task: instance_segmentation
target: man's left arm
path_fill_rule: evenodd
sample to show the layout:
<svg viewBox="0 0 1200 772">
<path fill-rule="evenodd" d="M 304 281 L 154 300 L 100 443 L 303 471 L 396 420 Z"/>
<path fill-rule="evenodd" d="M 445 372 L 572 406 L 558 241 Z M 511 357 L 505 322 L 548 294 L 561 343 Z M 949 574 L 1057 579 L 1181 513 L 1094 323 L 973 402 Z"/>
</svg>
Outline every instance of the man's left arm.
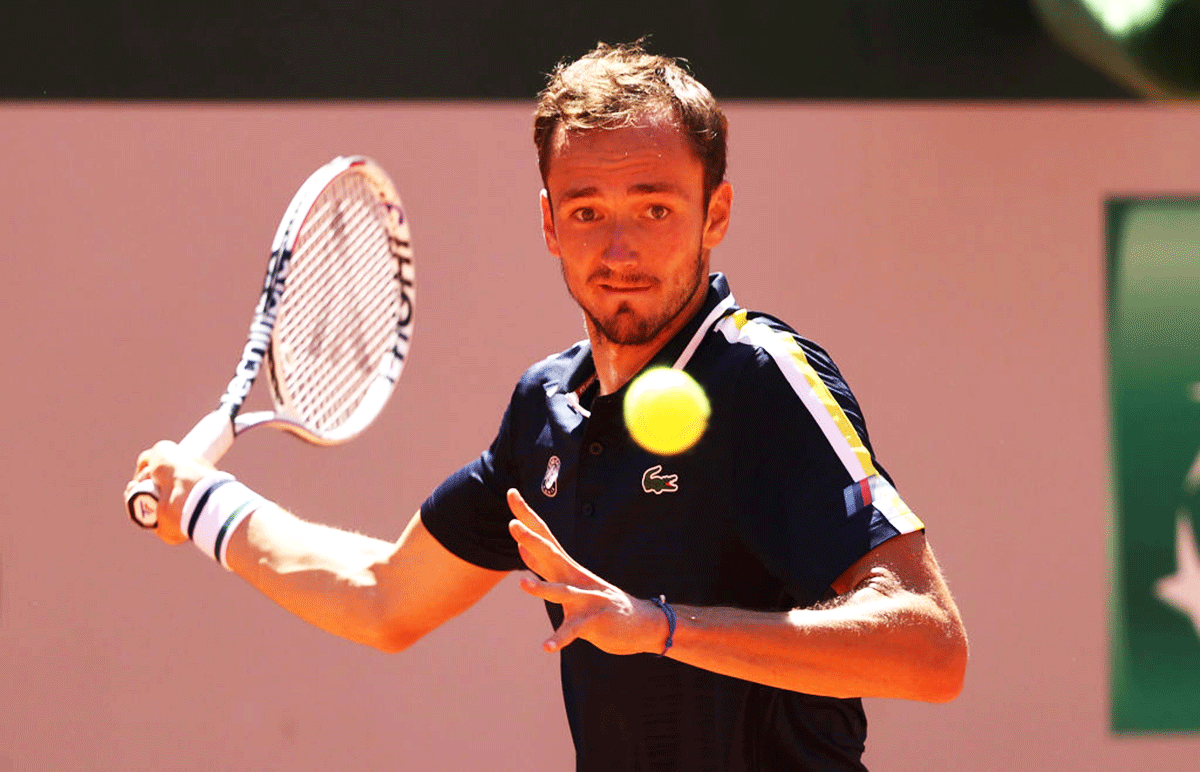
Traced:
<svg viewBox="0 0 1200 772">
<path fill-rule="evenodd" d="M 885 697 L 937 702 L 951 701 L 961 691 L 967 659 L 967 641 L 960 615 L 922 530 L 889 539 L 856 562 L 834 582 L 835 598 L 816 607 L 785 612 L 759 612 L 728 608 L 673 605 L 678 623 L 667 656 L 697 667 L 754 682 L 805 693 L 837 697 Z M 664 612 L 650 600 L 633 598 L 574 562 L 516 491 L 509 491 L 509 503 L 516 518 L 509 526 L 527 566 L 543 579 L 525 578 L 520 586 L 531 595 L 563 606 L 564 621 L 544 646 L 554 652 L 579 637 L 612 654 L 662 653 L 669 632 Z"/>
</svg>

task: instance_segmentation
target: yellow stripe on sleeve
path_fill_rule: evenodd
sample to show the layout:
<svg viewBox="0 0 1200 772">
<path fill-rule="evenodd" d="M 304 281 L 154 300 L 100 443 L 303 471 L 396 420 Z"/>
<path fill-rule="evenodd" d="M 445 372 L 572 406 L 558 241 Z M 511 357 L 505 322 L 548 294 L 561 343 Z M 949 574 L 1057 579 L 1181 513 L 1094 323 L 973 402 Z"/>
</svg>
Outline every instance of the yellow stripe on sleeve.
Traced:
<svg viewBox="0 0 1200 772">
<path fill-rule="evenodd" d="M 759 346 L 769 354 L 823 431 L 826 437 L 854 480 L 862 480 L 876 473 L 870 454 L 840 405 L 808 360 L 804 352 L 791 334 L 773 330 L 765 324 L 749 321 L 746 310 L 742 309 L 728 317 L 736 327 L 739 336 L 749 343 Z"/>
<path fill-rule="evenodd" d="M 870 453 L 839 403 L 809 361 L 801 346 L 790 333 L 774 330 L 767 325 L 749 320 L 747 310 L 741 309 L 727 317 L 735 329 L 724 326 L 724 321 L 718 325 L 731 342 L 736 339 L 761 348 L 770 355 L 797 395 L 813 417 L 854 481 L 868 480 L 872 494 L 873 504 L 902 534 L 923 529 L 924 525 L 875 467 Z"/>
</svg>

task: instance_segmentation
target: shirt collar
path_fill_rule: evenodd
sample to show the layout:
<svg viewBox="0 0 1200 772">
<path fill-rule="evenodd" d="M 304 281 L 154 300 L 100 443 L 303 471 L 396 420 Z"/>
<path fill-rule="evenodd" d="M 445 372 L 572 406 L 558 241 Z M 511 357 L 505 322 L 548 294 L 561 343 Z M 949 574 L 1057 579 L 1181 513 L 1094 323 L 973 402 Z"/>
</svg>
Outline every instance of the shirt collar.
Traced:
<svg viewBox="0 0 1200 772">
<path fill-rule="evenodd" d="M 726 278 L 721 272 L 715 272 L 709 276 L 709 286 L 704 304 L 674 337 L 664 345 L 645 367 L 662 366 L 683 368 L 705 335 L 718 320 L 737 307 Z M 560 393 L 575 390 L 595 374 L 595 366 L 591 354 L 590 342 L 585 340 L 568 363 L 566 380 L 559 388 Z"/>
</svg>

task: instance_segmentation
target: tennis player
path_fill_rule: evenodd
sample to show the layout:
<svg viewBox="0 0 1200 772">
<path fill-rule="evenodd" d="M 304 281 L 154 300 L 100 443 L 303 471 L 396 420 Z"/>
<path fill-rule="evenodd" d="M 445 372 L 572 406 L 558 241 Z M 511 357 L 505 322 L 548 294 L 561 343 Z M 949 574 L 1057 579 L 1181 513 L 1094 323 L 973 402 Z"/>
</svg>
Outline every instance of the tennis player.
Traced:
<svg viewBox="0 0 1200 772">
<path fill-rule="evenodd" d="M 710 272 L 710 252 L 721 243 L 730 222 L 733 189 L 725 178 L 726 120 L 708 91 L 673 60 L 630 46 L 603 46 L 554 72 L 537 105 L 535 139 L 543 182 L 541 205 L 544 238 L 585 318 L 587 339 L 530 367 L 517 385 L 492 445 L 435 489 L 394 543 L 304 521 L 263 499 L 230 537 L 226 559 L 233 570 L 285 608 L 334 634 L 387 651 L 399 651 L 476 602 L 510 571 L 530 569 L 521 588 L 545 602 L 554 629 L 543 648 L 560 653 L 563 693 L 580 770 L 859 770 L 867 731 L 861 696 L 948 702 L 961 690 L 967 658 L 965 628 L 917 517 L 905 504 L 873 452 L 858 404 L 827 353 L 773 317 L 739 308 L 724 275 Z M 641 370 L 658 364 L 683 366 L 705 388 L 713 419 L 703 439 L 684 455 L 657 457 L 632 443 L 621 419 L 624 388 Z M 178 543 L 181 505 L 220 480 L 213 468 L 164 441 L 140 456 L 136 474 L 173 493 L 160 509 L 160 536 Z"/>
</svg>

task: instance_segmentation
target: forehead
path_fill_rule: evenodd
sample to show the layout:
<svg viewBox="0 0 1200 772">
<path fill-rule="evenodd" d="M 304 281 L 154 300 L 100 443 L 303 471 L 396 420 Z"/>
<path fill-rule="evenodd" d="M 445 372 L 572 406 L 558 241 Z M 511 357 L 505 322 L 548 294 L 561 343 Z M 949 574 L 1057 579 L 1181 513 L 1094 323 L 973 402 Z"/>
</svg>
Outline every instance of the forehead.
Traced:
<svg viewBox="0 0 1200 772">
<path fill-rule="evenodd" d="M 668 181 L 681 184 L 693 181 L 700 187 L 703 182 L 703 166 L 685 135 L 667 119 L 650 119 L 633 126 L 568 132 L 560 126 L 556 131 L 550 144 L 547 184 L 551 191 L 583 184 L 596 185 L 608 180 L 631 178 L 662 178 L 653 181 Z"/>
</svg>

